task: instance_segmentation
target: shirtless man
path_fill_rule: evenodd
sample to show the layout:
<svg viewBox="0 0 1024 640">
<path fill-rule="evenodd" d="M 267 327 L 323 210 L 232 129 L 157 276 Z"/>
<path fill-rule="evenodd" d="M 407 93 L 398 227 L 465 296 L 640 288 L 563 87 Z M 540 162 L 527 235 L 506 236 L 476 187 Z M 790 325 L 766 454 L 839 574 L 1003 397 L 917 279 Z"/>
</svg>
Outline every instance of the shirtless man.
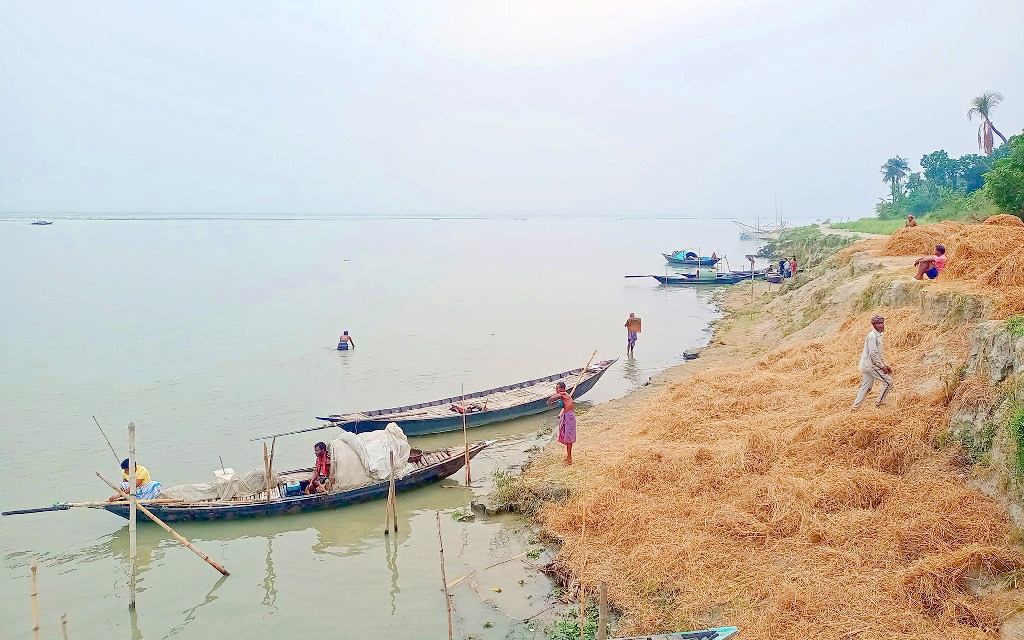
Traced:
<svg viewBox="0 0 1024 640">
<path fill-rule="evenodd" d="M 347 330 L 339 337 L 339 340 L 337 350 L 349 350 L 349 345 L 353 349 L 355 348 L 354 341 L 349 334 Z"/>
<path fill-rule="evenodd" d="M 555 393 L 546 400 L 550 406 L 559 401 L 562 407 L 559 417 L 559 430 L 558 441 L 566 445 L 567 451 L 567 456 L 563 463 L 567 465 L 572 465 L 571 453 L 573 444 L 576 440 L 576 417 L 574 411 L 574 402 L 571 396 L 566 390 L 565 383 L 560 381 L 556 385 Z"/>
</svg>

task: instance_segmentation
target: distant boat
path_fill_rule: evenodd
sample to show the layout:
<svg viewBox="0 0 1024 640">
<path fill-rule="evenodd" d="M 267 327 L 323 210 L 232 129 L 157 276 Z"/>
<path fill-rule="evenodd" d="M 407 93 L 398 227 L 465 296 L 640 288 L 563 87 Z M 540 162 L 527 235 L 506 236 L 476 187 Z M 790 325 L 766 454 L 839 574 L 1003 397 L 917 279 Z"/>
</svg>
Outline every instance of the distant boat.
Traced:
<svg viewBox="0 0 1024 640">
<path fill-rule="evenodd" d="M 670 264 L 686 266 L 703 267 L 713 267 L 719 262 L 720 258 L 704 256 L 699 258 L 695 252 L 689 251 L 675 251 L 671 253 L 662 254 Z"/>
<path fill-rule="evenodd" d="M 54 223 L 50 222 L 52 221 L 39 220 L 32 222 L 31 225 L 42 226 L 50 225 Z"/>
<path fill-rule="evenodd" d="M 666 285 L 717 285 L 734 284 L 745 279 L 749 279 L 749 273 L 744 277 L 735 276 L 731 274 L 707 272 L 709 276 L 703 274 L 681 274 L 673 276 L 650 275 L 660 283 Z"/>
</svg>

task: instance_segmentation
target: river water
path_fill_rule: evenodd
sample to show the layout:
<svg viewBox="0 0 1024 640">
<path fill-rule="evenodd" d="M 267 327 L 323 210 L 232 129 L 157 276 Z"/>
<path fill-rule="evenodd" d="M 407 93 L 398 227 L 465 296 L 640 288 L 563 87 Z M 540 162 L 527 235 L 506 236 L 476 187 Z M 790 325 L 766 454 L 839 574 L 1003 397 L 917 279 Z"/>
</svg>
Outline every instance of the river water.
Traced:
<svg viewBox="0 0 1024 640">
<path fill-rule="evenodd" d="M 115 478 L 120 469 L 90 416 L 98 418 L 121 457 L 126 455 L 126 424 L 133 420 L 138 427 L 138 457 L 164 485 L 207 481 L 221 462 L 240 471 L 263 465 L 261 447 L 253 436 L 315 426 L 314 416 L 414 403 L 580 367 L 596 348 L 598 360 L 625 355 L 625 317 L 632 311 L 645 320 L 634 360 L 621 359 L 584 399 L 591 403 L 617 397 L 682 359 L 683 350 L 706 343 L 708 323 L 717 315 L 711 291 L 658 286 L 653 279 L 623 279 L 626 274 L 665 273 L 661 251 L 689 247 L 727 255 L 736 269 L 757 246 L 741 242 L 729 221 L 674 219 L 410 219 L 205 217 L 116 219 L 55 217 L 52 227 L 29 226 L 23 217 L 0 219 L 1 300 L 0 340 L 0 509 L 104 499 L 110 492 L 93 473 Z M 474 486 L 464 487 L 462 472 L 440 484 L 398 495 L 399 534 L 383 536 L 384 504 L 378 501 L 330 512 L 222 523 L 181 525 L 178 530 L 233 573 L 226 580 L 152 524 L 138 528 L 140 574 L 137 610 L 127 611 L 127 522 L 103 511 L 83 509 L 0 518 L 0 638 L 30 638 L 29 562 L 37 557 L 43 637 L 57 637 L 60 615 L 67 613 L 71 638 L 263 637 L 329 633 L 334 637 L 444 637 L 447 627 L 439 566 L 436 514 L 440 510 L 449 580 L 538 546 L 531 530 L 513 517 L 457 521 L 452 515 L 491 489 L 490 472 L 525 462 L 528 449 L 549 441 L 555 417 L 549 414 L 473 430 L 470 438 L 498 440 L 473 461 Z M 529 564 L 517 560 L 484 572 L 454 589 L 456 635 L 483 638 L 542 638 L 545 614 L 521 623 L 551 606 L 550 583 Z M 313 443 L 330 435 L 324 430 L 277 440 L 276 469 L 311 466 Z M 461 433 L 413 439 L 423 449 L 461 443 Z M 334 347 L 341 330 L 351 331 L 357 349 L 339 353 Z"/>
</svg>

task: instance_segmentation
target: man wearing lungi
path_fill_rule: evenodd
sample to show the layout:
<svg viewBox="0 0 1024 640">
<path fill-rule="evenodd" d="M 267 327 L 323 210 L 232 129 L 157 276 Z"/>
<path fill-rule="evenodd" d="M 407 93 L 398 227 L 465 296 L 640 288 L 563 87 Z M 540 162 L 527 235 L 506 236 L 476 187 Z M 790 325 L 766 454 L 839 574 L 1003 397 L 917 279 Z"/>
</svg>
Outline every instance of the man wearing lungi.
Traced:
<svg viewBox="0 0 1024 640">
<path fill-rule="evenodd" d="M 634 313 L 630 313 L 624 326 L 627 330 L 627 357 L 633 357 L 633 352 L 638 335 L 641 330 L 641 322 L 640 318 L 635 317 Z"/>
<path fill-rule="evenodd" d="M 557 401 L 562 408 L 559 415 L 559 430 L 558 441 L 566 445 L 567 456 L 563 464 L 572 465 L 571 453 L 573 444 L 576 440 L 576 417 L 574 411 L 574 403 L 571 395 L 567 392 L 564 382 L 559 381 L 556 385 L 555 394 L 548 398 L 547 403 L 552 405 Z"/>
</svg>

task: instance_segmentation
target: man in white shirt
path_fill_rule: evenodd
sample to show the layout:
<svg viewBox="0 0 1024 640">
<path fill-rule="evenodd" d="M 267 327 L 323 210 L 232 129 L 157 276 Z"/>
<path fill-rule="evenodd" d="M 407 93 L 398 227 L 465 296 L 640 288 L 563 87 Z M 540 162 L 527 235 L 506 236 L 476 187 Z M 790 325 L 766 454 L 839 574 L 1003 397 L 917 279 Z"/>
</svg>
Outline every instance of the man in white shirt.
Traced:
<svg viewBox="0 0 1024 640">
<path fill-rule="evenodd" d="M 882 388 L 876 405 L 882 405 L 893 382 L 891 377 L 892 369 L 886 363 L 883 356 L 883 346 L 884 318 L 877 315 L 871 319 L 873 329 L 866 337 L 859 365 L 859 369 L 863 374 L 861 387 L 851 409 L 857 411 L 876 381 L 881 382 Z"/>
</svg>

